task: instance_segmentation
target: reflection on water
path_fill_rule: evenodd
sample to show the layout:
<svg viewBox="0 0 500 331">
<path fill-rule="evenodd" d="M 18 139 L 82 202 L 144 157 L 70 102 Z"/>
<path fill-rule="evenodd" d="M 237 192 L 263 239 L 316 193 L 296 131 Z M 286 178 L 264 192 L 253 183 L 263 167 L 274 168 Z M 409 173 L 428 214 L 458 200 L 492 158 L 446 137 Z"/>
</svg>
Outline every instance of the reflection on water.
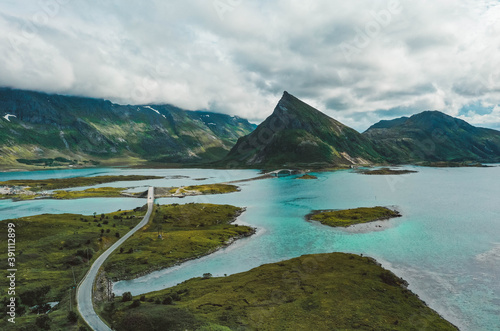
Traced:
<svg viewBox="0 0 500 331">
<path fill-rule="evenodd" d="M 500 206 L 497 201 L 500 194 L 500 186 L 491 182 L 500 175 L 500 168 L 462 168 L 450 169 L 416 168 L 420 173 L 396 176 L 365 176 L 346 171 L 316 174 L 319 180 L 296 180 L 292 177 L 278 178 L 241 183 L 242 191 L 225 195 L 187 197 L 181 200 L 168 198 L 158 199 L 158 203 L 179 203 L 200 202 L 225 203 L 247 207 L 247 211 L 237 221 L 259 228 L 258 235 L 238 241 L 234 244 L 209 256 L 133 280 L 115 283 L 114 290 L 117 294 L 127 291 L 137 294 L 172 286 L 192 277 L 198 277 L 207 272 L 217 276 L 245 271 L 260 265 L 306 254 L 338 251 L 360 253 L 377 258 L 381 263 L 409 281 L 411 289 L 433 308 L 464 330 L 496 330 L 500 324 L 500 277 L 499 273 L 500 247 L 498 236 L 500 232 Z M 315 223 L 305 221 L 304 216 L 314 209 L 341 209 L 376 205 L 395 206 L 404 216 L 386 222 L 381 231 L 334 229 Z M 84 199 L 77 201 L 48 201 L 16 202 L 0 201 L 0 209 L 2 220 L 6 211 L 10 217 L 27 213 L 58 212 L 88 210 L 87 214 L 134 207 L 131 203 L 144 204 L 140 199 Z M 105 174 L 160 174 L 165 177 L 178 175 L 190 177 L 177 179 L 171 178 L 132 184 L 126 187 L 147 185 L 166 186 L 185 185 L 198 182 L 194 179 L 209 178 L 201 183 L 253 177 L 258 172 L 245 170 L 231 171 L 187 169 L 179 170 L 139 170 L 105 169 Z"/>
</svg>

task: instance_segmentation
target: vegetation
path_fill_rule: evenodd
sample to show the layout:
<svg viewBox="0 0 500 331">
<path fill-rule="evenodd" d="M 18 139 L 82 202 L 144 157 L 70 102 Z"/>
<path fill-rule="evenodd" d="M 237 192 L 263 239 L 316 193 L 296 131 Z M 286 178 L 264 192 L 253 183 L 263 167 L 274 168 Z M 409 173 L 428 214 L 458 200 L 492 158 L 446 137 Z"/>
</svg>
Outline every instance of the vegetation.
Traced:
<svg viewBox="0 0 500 331">
<path fill-rule="evenodd" d="M 79 161 L 75 159 L 71 160 L 61 157 L 55 157 L 57 158 L 52 158 L 30 159 L 16 159 L 16 161 L 23 164 L 30 165 L 48 167 L 74 166 L 91 165 L 99 165 L 99 161 L 89 160 Z"/>
<path fill-rule="evenodd" d="M 150 160 L 160 163 L 197 163 L 216 160 L 224 156 L 238 138 L 251 132 L 255 127 L 246 120 L 223 114 L 208 112 L 187 111 L 168 105 L 135 106 L 114 104 L 106 100 L 49 94 L 5 88 L 0 88 L 0 108 L 4 114 L 17 115 L 8 121 L 0 120 L 0 168 L 15 169 L 38 169 L 42 167 L 53 167 L 57 163 L 66 168 L 72 164 L 55 159 L 81 160 L 90 160 L 87 164 L 83 161 L 77 166 L 93 166 L 93 159 L 103 165 L 119 165 L 143 164 Z"/>
<path fill-rule="evenodd" d="M 381 168 L 379 169 L 372 170 L 368 169 L 362 169 L 357 171 L 358 173 L 368 175 L 398 175 L 412 173 L 417 173 L 417 171 L 410 170 L 404 169 L 403 170 L 386 168 Z"/>
<path fill-rule="evenodd" d="M 381 121 L 370 128 L 362 134 L 373 142 L 377 150 L 384 158 L 386 162 L 403 164 L 423 162 L 437 162 L 441 161 L 459 163 L 467 161 L 495 163 L 500 161 L 500 132 L 490 129 L 475 127 L 462 120 L 447 115 L 438 111 L 425 111 L 408 118 L 404 117 L 390 121 Z"/>
<path fill-rule="evenodd" d="M 87 189 L 83 191 L 67 191 L 61 190 L 55 191 L 51 197 L 57 199 L 72 199 L 94 197 L 119 197 L 123 196 L 122 192 L 127 189 L 125 188 L 101 187 L 103 188 L 93 188 Z"/>
<path fill-rule="evenodd" d="M 153 179 L 160 179 L 164 177 L 154 176 L 133 175 L 123 176 L 115 176 L 112 175 L 108 176 L 85 177 L 63 178 L 57 178 L 38 180 L 12 180 L 0 182 L 0 186 L 11 186 L 30 187 L 31 191 L 50 190 L 86 186 L 90 186 L 100 184 L 121 181 L 135 181 Z"/>
<path fill-rule="evenodd" d="M 417 164 L 421 166 L 432 167 L 489 167 L 486 165 L 484 165 L 478 162 L 450 162 L 442 161 L 440 162 L 425 162 L 419 163 Z"/>
<path fill-rule="evenodd" d="M 136 233 L 122 245 L 122 252 L 114 252 L 105 263 L 104 268 L 109 278 L 115 279 L 130 279 L 142 274 L 172 266 L 186 260 L 196 258 L 208 254 L 238 238 L 254 234 L 254 229 L 246 226 L 230 225 L 241 214 L 244 209 L 228 205 L 200 204 L 189 203 L 184 205 L 173 204 L 157 206 L 150 224 Z"/>
<path fill-rule="evenodd" d="M 302 179 L 306 180 L 313 179 L 317 179 L 318 177 L 313 175 L 307 174 L 306 174 L 302 176 L 295 179 Z"/>
<path fill-rule="evenodd" d="M 69 315 L 70 304 L 75 310 L 75 287 L 87 272 L 89 266 L 102 252 L 113 244 L 117 239 L 116 233 L 123 235 L 139 222 L 146 211 L 145 206 L 131 211 L 120 211 L 108 214 L 82 215 L 73 214 L 41 215 L 9 220 L 0 221 L 0 233 L 8 233 L 7 228 L 9 223 L 14 223 L 16 235 L 19 239 L 16 243 L 16 300 L 17 308 L 16 327 L 21 330 L 35 329 L 35 323 L 51 324 L 51 330 L 77 330 L 78 326 L 73 315 Z M 0 330 L 12 329 L 11 325 L 6 319 L 7 315 L 3 313 L 0 317 Z M 7 253 L 5 249 L 0 255 L 6 271 Z M 50 310 L 48 318 L 37 318 L 37 313 L 43 314 Z M 50 302 L 60 302 L 52 309 L 46 304 Z M 6 304 L 7 297 L 5 292 L 1 297 L 2 304 Z"/>
<path fill-rule="evenodd" d="M 384 269 L 372 259 L 351 254 L 332 253 L 305 256 L 282 262 L 264 265 L 246 272 L 220 278 L 194 278 L 172 288 L 144 295 L 144 301 L 137 307 L 118 298 L 109 305 L 104 317 L 119 331 L 187 330 L 349 330 L 353 329 L 370 330 L 457 330 L 454 326 L 442 318 L 405 287 L 407 282 Z"/>
<path fill-rule="evenodd" d="M 222 194 L 236 192 L 240 189 L 237 186 L 228 184 L 205 184 L 203 185 L 196 185 L 181 187 L 177 187 L 171 188 L 166 191 L 159 190 L 157 195 L 166 197 L 175 196 L 201 195 L 208 194 Z"/>
<path fill-rule="evenodd" d="M 38 192 L 35 192 L 30 189 L 23 189 L 15 190 L 15 194 L 0 194 L 0 199 L 29 200 L 41 197 L 45 198 L 64 199 L 72 199 L 96 197 L 121 197 L 125 196 L 130 197 L 147 197 L 147 191 L 142 192 L 126 193 L 127 188 L 104 187 L 87 189 L 82 191 L 76 191 L 58 190 L 52 193 L 39 192 L 41 186 L 39 183 L 37 187 Z M 207 184 L 205 185 L 196 185 L 183 187 L 165 188 L 155 188 L 155 197 L 181 197 L 199 195 L 222 194 L 240 191 L 238 187 L 234 185 L 224 184 Z"/>
<path fill-rule="evenodd" d="M 344 125 L 284 91 L 283 96 L 275 108 L 274 112 L 251 133 L 240 139 L 224 159 L 220 163 L 230 167 L 238 167 L 279 168 L 283 167 L 306 168 L 326 168 L 335 165 L 349 165 L 353 163 L 363 164 L 372 161 L 384 161 L 370 140 L 353 129 Z"/>
<path fill-rule="evenodd" d="M 307 221 L 308 220 L 318 221 L 325 225 L 336 227 L 347 227 L 352 225 L 370 222 L 380 220 L 384 220 L 402 216 L 399 212 L 383 207 L 378 206 L 376 207 L 366 208 L 366 207 L 342 210 L 320 210 L 314 211 L 306 216 Z"/>
</svg>

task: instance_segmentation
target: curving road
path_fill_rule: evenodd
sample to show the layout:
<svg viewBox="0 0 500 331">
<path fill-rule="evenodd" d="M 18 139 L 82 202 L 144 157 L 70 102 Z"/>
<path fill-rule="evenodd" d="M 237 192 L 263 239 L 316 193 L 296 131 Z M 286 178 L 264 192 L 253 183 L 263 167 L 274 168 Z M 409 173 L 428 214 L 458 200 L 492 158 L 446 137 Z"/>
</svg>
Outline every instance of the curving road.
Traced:
<svg viewBox="0 0 500 331">
<path fill-rule="evenodd" d="M 95 331 L 112 331 L 99 317 L 95 311 L 93 305 L 93 285 L 98 272 L 104 262 L 114 250 L 115 250 L 124 242 L 142 227 L 148 223 L 152 213 L 154 202 L 154 187 L 150 187 L 148 190 L 148 197 L 147 199 L 148 209 L 146 214 L 141 222 L 98 257 L 91 267 L 83 280 L 79 285 L 77 291 L 77 303 L 80 314 L 88 325 Z"/>
</svg>

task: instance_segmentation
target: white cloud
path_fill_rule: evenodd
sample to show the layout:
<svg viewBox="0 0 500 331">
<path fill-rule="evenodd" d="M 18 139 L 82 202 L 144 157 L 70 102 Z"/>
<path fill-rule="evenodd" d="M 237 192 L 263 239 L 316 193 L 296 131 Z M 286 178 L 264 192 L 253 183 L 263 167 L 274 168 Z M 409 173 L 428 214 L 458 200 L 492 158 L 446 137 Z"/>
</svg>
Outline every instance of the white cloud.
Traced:
<svg viewBox="0 0 500 331">
<path fill-rule="evenodd" d="M 188 109 L 209 109 L 260 121 L 269 115 L 284 89 L 361 131 L 378 119 L 406 115 L 429 109 L 435 109 L 457 116 L 463 106 L 479 102 L 500 105 L 500 56 L 500 6 L 497 1 L 448 0 L 396 1 L 333 1 L 323 0 L 309 1 L 283 0 L 271 2 L 222 0 L 206 1 L 105 1 L 91 4 L 82 0 L 6 1 L 0 3 L 0 51 L 4 64 L 0 69 L 0 85 L 20 88 L 104 98 L 123 103 L 169 103 Z M 470 112 L 461 118 L 486 126 L 497 127 L 499 113 L 496 109 L 492 114 L 480 115 Z M 356 51 L 346 58 L 346 44 Z"/>
</svg>

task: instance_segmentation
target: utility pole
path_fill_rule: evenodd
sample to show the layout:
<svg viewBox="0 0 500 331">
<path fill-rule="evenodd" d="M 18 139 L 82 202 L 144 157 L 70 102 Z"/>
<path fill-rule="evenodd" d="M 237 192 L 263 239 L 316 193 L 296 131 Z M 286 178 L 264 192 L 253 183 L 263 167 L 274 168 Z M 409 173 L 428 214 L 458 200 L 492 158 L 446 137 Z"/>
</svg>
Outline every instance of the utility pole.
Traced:
<svg viewBox="0 0 500 331">
<path fill-rule="evenodd" d="M 76 285 L 75 273 L 74 272 L 73 265 L 71 268 L 72 270 L 74 282 L 74 285 Z"/>
</svg>

